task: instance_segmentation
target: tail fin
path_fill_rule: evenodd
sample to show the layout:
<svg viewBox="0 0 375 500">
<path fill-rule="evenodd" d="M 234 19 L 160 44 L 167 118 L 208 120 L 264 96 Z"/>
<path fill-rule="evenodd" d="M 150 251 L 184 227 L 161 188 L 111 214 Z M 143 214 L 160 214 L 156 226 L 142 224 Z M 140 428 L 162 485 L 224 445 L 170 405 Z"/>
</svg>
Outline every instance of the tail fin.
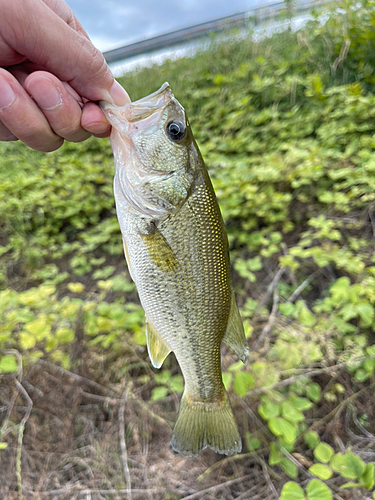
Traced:
<svg viewBox="0 0 375 500">
<path fill-rule="evenodd" d="M 181 400 L 180 407 L 176 422 L 173 430 L 172 441 L 172 448 L 183 455 L 193 457 L 198 455 L 202 450 L 208 446 L 216 452 L 227 455 L 232 455 L 241 452 L 242 446 L 241 440 L 226 391 L 224 391 L 224 399 L 216 403 L 208 403 L 193 401 L 189 401 L 189 397 L 184 393 Z"/>
</svg>

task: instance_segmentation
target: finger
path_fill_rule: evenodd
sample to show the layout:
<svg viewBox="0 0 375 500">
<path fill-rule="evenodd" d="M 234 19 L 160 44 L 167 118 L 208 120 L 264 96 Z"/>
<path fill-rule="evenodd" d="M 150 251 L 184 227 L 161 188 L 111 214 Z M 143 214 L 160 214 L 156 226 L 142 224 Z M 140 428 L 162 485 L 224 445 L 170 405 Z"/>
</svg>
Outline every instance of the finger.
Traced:
<svg viewBox="0 0 375 500">
<path fill-rule="evenodd" d="M 41 65 L 56 76 L 62 81 L 66 81 L 82 96 L 92 101 L 105 100 L 118 105 L 123 105 L 130 100 L 125 90 L 115 80 L 105 61 L 103 56 L 86 37 L 73 29 L 41 0 L 24 0 L 20 2 L 5 0 L 0 0 L 0 4 L 5 1 L 4 18 L 2 25 L 3 35 L 6 42 L 18 52 L 34 62 Z M 13 26 L 27 26 L 27 37 L 23 30 L 15 30 Z"/>
<path fill-rule="evenodd" d="M 24 88 L 24 83 L 28 75 L 34 72 L 38 71 L 42 71 L 46 70 L 42 66 L 34 64 L 29 61 L 24 61 L 23 63 L 11 66 L 7 68 L 7 71 L 11 73 L 18 81 Z"/>
<path fill-rule="evenodd" d="M 111 131 L 111 127 L 109 127 L 107 131 L 103 133 L 99 134 L 91 134 L 95 137 L 100 138 L 105 138 L 110 136 Z"/>
<path fill-rule="evenodd" d="M 43 0 L 43 2 L 61 18 L 72 28 L 76 31 L 80 33 L 84 36 L 89 40 L 90 40 L 88 35 L 70 8 L 64 1 L 58 0 Z"/>
<path fill-rule="evenodd" d="M 83 103 L 82 99 L 79 95 L 67 82 L 61 82 L 65 88 L 69 93 L 79 104 L 82 109 Z"/>
<path fill-rule="evenodd" d="M 99 106 L 92 102 L 87 102 L 89 103 L 84 104 L 82 111 L 81 124 L 84 129 L 87 130 L 97 137 L 104 137 L 108 136 L 110 131 L 110 127 L 109 123 L 100 109 Z"/>
<path fill-rule="evenodd" d="M 13 75 L 22 87 L 24 87 L 24 84 L 27 77 L 29 73 L 22 68 L 22 65 L 17 65 L 15 66 L 7 69 L 7 71 Z"/>
<path fill-rule="evenodd" d="M 16 141 L 19 139 L 11 133 L 3 124 L 0 120 L 0 141 Z"/>
<path fill-rule="evenodd" d="M 44 116 L 42 112 L 14 77 L 8 72 L 0 67 L 0 119 L 4 126 L 16 137 L 30 147 L 34 149 L 47 152 L 58 149 L 62 144 L 64 140 L 52 131 L 47 120 Z"/>
<path fill-rule="evenodd" d="M 48 122 L 52 130 L 59 136 L 71 142 L 80 142 L 86 140 L 91 134 L 81 126 L 81 119 L 82 111 L 78 101 L 81 98 L 74 92 L 73 96 L 68 90 L 66 86 L 53 75 L 47 72 L 39 71 L 28 76 L 25 81 L 25 89 L 38 105 Z"/>
</svg>

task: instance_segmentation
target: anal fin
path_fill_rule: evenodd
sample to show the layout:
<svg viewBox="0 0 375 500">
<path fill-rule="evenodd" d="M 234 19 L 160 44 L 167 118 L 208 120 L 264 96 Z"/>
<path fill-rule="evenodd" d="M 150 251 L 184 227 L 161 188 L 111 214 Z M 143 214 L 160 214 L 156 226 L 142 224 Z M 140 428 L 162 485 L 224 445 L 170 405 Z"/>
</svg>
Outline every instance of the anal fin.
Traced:
<svg viewBox="0 0 375 500">
<path fill-rule="evenodd" d="M 240 359 L 244 363 L 246 362 L 249 352 L 248 347 L 246 343 L 246 339 L 242 322 L 236 301 L 233 291 L 232 293 L 231 304 L 229 318 L 226 332 L 224 336 L 223 340 L 234 352 Z"/>
<path fill-rule="evenodd" d="M 171 350 L 160 336 L 146 316 L 146 328 L 147 346 L 149 355 L 151 362 L 154 367 L 159 369 L 162 365 L 165 359 L 171 351 Z"/>
</svg>

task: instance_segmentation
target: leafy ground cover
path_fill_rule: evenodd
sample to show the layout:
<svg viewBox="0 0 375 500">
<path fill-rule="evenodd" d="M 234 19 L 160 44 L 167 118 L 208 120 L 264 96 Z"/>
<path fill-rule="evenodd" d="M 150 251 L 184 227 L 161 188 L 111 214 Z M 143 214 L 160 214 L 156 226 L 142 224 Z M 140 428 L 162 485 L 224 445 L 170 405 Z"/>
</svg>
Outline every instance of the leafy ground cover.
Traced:
<svg viewBox="0 0 375 500">
<path fill-rule="evenodd" d="M 183 383 L 176 361 L 171 355 L 159 372 L 151 369 L 145 348 L 144 316 L 125 266 L 112 193 L 113 168 L 109 141 L 93 139 L 79 145 L 68 144 L 53 154 L 36 153 L 16 143 L 1 144 L 0 177 L 0 487 L 1 498 L 49 498 L 64 499 L 141 498 L 178 500 L 192 498 L 314 500 L 373 498 L 375 449 L 374 371 L 375 281 L 374 240 L 375 231 L 375 1 L 337 2 L 330 10 L 297 32 L 289 30 L 255 41 L 250 38 L 223 44 L 213 42 L 208 52 L 130 74 L 120 80 L 134 99 L 146 95 L 167 80 L 186 109 L 212 178 L 228 230 L 236 292 L 252 354 L 245 366 L 223 347 L 224 382 L 229 391 L 244 442 L 243 454 L 225 459 L 207 450 L 195 461 L 174 455 L 169 448 L 170 433 Z"/>
</svg>

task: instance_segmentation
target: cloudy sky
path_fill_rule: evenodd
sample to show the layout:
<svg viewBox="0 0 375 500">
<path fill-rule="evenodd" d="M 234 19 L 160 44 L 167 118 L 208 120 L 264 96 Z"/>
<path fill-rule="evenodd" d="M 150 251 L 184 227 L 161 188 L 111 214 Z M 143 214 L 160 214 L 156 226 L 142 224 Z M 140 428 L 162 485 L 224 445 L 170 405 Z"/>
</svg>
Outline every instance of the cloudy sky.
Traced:
<svg viewBox="0 0 375 500">
<path fill-rule="evenodd" d="M 181 0 L 174 1 L 164 0 L 66 0 L 96 46 L 103 51 L 171 31 L 236 13 L 246 11 L 259 6 L 276 2 L 277 0 Z"/>
</svg>

